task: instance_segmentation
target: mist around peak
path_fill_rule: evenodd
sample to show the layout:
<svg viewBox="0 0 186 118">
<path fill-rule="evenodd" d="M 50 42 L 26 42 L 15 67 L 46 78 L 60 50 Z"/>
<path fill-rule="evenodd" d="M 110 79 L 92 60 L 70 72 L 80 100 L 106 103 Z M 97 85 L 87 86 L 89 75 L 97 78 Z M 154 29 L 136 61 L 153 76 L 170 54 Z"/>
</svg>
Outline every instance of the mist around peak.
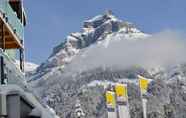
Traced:
<svg viewBox="0 0 186 118">
<path fill-rule="evenodd" d="M 164 66 L 162 67 L 185 63 L 186 53 L 185 55 L 186 47 L 186 37 L 181 33 L 177 31 L 166 30 L 159 33 L 153 34 L 152 35 L 147 37 L 140 40 L 124 40 L 126 39 L 120 40 L 111 40 L 108 46 L 106 47 L 104 46 L 104 42 L 101 43 L 97 45 L 93 45 L 88 48 L 81 54 L 76 57 L 69 66 L 72 69 L 71 72 L 76 72 L 89 70 L 100 67 L 107 67 L 124 69 L 128 68 L 132 66 L 139 66 L 145 68 L 151 68 L 159 66 Z"/>
</svg>

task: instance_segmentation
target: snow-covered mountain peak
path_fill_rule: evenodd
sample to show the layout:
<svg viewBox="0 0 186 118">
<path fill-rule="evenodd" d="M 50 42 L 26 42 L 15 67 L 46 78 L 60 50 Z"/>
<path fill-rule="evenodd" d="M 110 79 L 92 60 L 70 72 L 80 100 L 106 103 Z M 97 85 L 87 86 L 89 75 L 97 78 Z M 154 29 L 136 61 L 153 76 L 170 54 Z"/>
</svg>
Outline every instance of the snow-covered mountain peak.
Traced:
<svg viewBox="0 0 186 118">
<path fill-rule="evenodd" d="M 103 24 L 107 22 L 122 22 L 122 21 L 118 19 L 118 18 L 113 15 L 111 11 L 107 11 L 105 14 L 99 15 L 96 16 L 92 18 L 85 21 L 84 22 L 84 28 L 96 28 Z"/>
<path fill-rule="evenodd" d="M 84 21 L 83 31 L 85 32 L 89 32 L 90 34 L 90 32 L 95 30 L 105 25 L 109 25 L 109 24 L 111 25 L 112 23 L 113 27 L 112 32 L 116 32 L 122 29 L 124 31 L 126 32 L 124 33 L 135 33 L 139 32 L 137 33 L 142 32 L 139 29 L 138 30 L 134 24 L 127 21 L 124 21 L 119 19 L 115 16 L 113 14 L 111 11 L 107 11 L 107 12 L 101 15 L 98 15 L 90 19 Z"/>
<path fill-rule="evenodd" d="M 61 66 L 70 63 L 77 54 L 83 49 L 88 47 L 93 44 L 103 44 L 105 47 L 109 45 L 110 40 L 122 40 L 126 39 L 130 40 L 143 38 L 147 36 L 147 35 L 142 32 L 133 24 L 129 22 L 120 20 L 115 16 L 113 15 L 111 11 L 108 11 L 102 15 L 99 15 L 84 21 L 83 27 L 81 31 L 79 32 L 72 33 L 66 37 L 65 41 L 60 44 L 53 49 L 53 52 L 45 63 L 44 63 L 37 69 L 37 73 L 38 72 L 45 70 L 52 69 L 50 68 Z"/>
</svg>

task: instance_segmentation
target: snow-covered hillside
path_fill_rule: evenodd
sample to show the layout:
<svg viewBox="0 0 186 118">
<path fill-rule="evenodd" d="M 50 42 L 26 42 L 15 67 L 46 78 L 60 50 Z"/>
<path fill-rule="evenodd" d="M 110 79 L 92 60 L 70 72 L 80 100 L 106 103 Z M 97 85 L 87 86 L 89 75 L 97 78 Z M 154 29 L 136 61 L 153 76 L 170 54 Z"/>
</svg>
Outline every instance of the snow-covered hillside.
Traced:
<svg viewBox="0 0 186 118">
<path fill-rule="evenodd" d="M 105 89 L 111 85 L 119 82 L 123 82 L 128 84 L 130 110 L 132 118 L 142 118 L 142 109 L 139 90 L 137 84 L 137 75 L 139 74 L 154 80 L 150 86 L 148 91 L 149 95 L 148 112 L 148 118 L 182 118 L 186 117 L 186 107 L 185 109 L 186 100 L 185 99 L 186 65 L 177 63 L 182 62 L 184 46 L 182 48 L 182 43 L 173 40 L 169 41 L 163 39 L 170 39 L 174 38 L 174 35 L 167 36 L 163 35 L 151 36 L 140 31 L 134 24 L 120 20 L 110 12 L 108 12 L 102 15 L 99 15 L 88 20 L 84 21 L 82 31 L 73 33 L 66 37 L 66 40 L 54 48 L 52 53 L 47 60 L 38 67 L 35 72 L 30 75 L 30 85 L 34 88 L 35 94 L 41 98 L 43 102 L 48 104 L 51 107 L 56 110 L 57 114 L 62 118 L 72 118 L 76 117 L 75 115 L 77 100 L 80 105 L 86 118 L 107 118 L 104 95 Z M 164 67 L 159 66 L 163 63 L 166 63 Z M 174 57 L 181 57 L 178 60 Z M 140 65 L 146 65 L 144 67 Z M 153 67 L 151 68 L 145 68 L 147 67 Z"/>
<path fill-rule="evenodd" d="M 36 69 L 39 65 L 36 64 L 31 62 L 25 62 L 24 68 L 25 66 L 25 71 L 26 73 L 31 72 L 35 70 L 36 70 Z M 16 65 L 20 66 L 19 65 L 19 63 L 20 63 L 17 59 L 16 61 Z"/>
</svg>

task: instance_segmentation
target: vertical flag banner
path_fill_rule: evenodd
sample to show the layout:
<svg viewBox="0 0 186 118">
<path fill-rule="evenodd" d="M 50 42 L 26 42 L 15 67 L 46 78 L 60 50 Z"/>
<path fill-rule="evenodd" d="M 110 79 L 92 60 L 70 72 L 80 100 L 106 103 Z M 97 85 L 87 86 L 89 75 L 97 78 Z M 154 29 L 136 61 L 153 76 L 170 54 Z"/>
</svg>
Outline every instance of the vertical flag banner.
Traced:
<svg viewBox="0 0 186 118">
<path fill-rule="evenodd" d="M 117 101 L 118 104 L 127 104 L 128 99 L 127 90 L 127 85 L 125 84 L 116 84 L 115 87 L 115 89 Z"/>
<path fill-rule="evenodd" d="M 106 91 L 106 102 L 108 111 L 111 111 L 109 112 L 113 111 L 114 113 L 116 106 L 115 93 L 111 91 Z"/>
<path fill-rule="evenodd" d="M 138 75 L 139 80 L 139 84 L 141 92 L 142 95 L 146 93 L 147 91 L 148 85 L 150 81 L 148 81 L 150 80 L 142 76 Z"/>
</svg>

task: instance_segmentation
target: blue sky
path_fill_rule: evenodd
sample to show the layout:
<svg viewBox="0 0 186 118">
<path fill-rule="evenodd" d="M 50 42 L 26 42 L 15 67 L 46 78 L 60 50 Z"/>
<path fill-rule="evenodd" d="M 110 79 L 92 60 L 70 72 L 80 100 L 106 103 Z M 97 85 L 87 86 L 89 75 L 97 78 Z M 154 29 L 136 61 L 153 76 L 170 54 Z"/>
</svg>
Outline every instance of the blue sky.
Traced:
<svg viewBox="0 0 186 118">
<path fill-rule="evenodd" d="M 26 60 L 39 64 L 47 59 L 51 53 L 53 47 L 62 42 L 69 33 L 73 32 L 80 31 L 82 26 L 83 21 L 87 19 L 102 13 L 109 9 L 113 11 L 113 12 L 118 18 L 132 22 L 137 25 L 138 28 L 147 33 L 154 33 L 159 32 L 166 29 L 170 29 L 177 30 L 185 32 L 186 30 L 186 0 L 24 0 L 24 3 L 27 14 L 28 23 L 25 29 L 25 38 L 26 56 Z"/>
</svg>

